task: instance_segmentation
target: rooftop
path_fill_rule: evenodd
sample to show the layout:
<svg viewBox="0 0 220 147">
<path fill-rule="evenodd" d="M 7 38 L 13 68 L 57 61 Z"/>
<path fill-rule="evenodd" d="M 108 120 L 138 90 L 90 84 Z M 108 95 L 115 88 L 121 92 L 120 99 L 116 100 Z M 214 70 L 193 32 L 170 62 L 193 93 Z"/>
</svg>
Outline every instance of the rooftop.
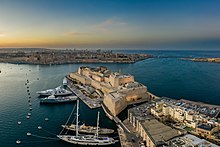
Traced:
<svg viewBox="0 0 220 147">
<path fill-rule="evenodd" d="M 127 74 L 123 74 L 116 72 L 112 72 L 112 76 L 116 77 L 121 78 L 131 77 L 131 75 Z"/>
<path fill-rule="evenodd" d="M 124 95 L 120 93 L 119 93 L 116 91 L 110 93 L 109 94 L 113 100 L 117 100 L 121 99 Z"/>
<path fill-rule="evenodd" d="M 200 114 L 202 114 L 213 118 L 217 118 L 219 116 L 220 112 L 220 107 L 216 105 L 205 104 L 203 103 L 195 102 L 187 100 L 181 99 L 182 100 L 177 100 L 165 97 L 164 97 L 160 100 L 167 104 L 171 106 L 178 107 L 187 111 L 192 111 L 192 110 L 199 113 Z"/>
<path fill-rule="evenodd" d="M 211 131 L 213 128 L 213 126 L 209 125 L 202 124 L 198 126 L 197 127 L 204 130 Z"/>
<path fill-rule="evenodd" d="M 179 137 L 172 140 L 171 142 L 178 146 L 182 145 L 183 147 L 183 145 L 186 146 L 191 146 L 206 147 L 217 147 L 217 145 L 211 143 L 203 139 L 201 139 L 195 136 L 190 134 L 187 134 L 182 137 Z"/>
<path fill-rule="evenodd" d="M 165 125 L 157 120 L 155 119 L 147 119 L 149 120 L 145 120 L 142 124 L 143 127 L 147 133 L 152 139 L 155 144 L 157 144 L 165 141 L 165 142 L 171 139 L 180 135 L 177 130 Z"/>
<path fill-rule="evenodd" d="M 140 120 L 144 120 L 147 119 L 152 118 L 154 117 L 150 115 L 150 109 L 148 109 L 152 107 L 156 105 L 152 102 L 147 102 L 149 103 L 145 103 L 133 108 L 129 109 L 129 113 L 132 113 L 132 115 Z"/>
</svg>

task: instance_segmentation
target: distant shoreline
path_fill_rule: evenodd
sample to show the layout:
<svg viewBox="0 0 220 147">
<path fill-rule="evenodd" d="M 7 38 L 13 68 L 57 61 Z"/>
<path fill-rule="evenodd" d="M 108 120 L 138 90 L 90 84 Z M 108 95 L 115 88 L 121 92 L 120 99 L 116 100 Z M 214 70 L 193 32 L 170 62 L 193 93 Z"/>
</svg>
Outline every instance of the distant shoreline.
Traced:
<svg viewBox="0 0 220 147">
<path fill-rule="evenodd" d="M 24 50 L 20 49 L 14 49 L 8 50 L 4 49 L 6 50 L 0 50 L 0 63 L 22 64 L 41 65 L 57 65 L 66 64 L 87 63 L 101 63 L 105 64 L 112 63 L 126 64 L 130 64 L 143 60 L 150 58 L 153 58 L 153 55 L 147 54 L 135 54 L 119 53 L 115 53 L 111 51 L 93 50 L 94 51 L 84 50 L 56 50 L 42 49 L 38 49 L 34 50 L 34 49 L 29 50 L 25 49 Z"/>
<path fill-rule="evenodd" d="M 196 62 L 209 62 L 220 63 L 220 58 L 194 58 L 192 59 L 191 60 L 191 61 Z"/>
<path fill-rule="evenodd" d="M 180 58 L 183 60 L 189 60 L 195 62 L 209 62 L 216 63 L 220 63 L 220 58 Z"/>
<path fill-rule="evenodd" d="M 130 62 L 72 62 L 58 63 L 54 63 L 46 64 L 48 63 L 43 64 L 37 63 L 33 63 L 19 62 L 0 62 L 1 63 L 15 64 L 19 64 L 23 65 L 21 64 L 26 65 L 24 64 L 29 65 L 59 65 L 74 64 L 117 64 L 115 63 L 120 64 L 133 64 L 137 62 L 141 61 L 143 60 L 138 60 L 140 61 Z M 145 58 L 144 60 L 146 60 Z"/>
</svg>

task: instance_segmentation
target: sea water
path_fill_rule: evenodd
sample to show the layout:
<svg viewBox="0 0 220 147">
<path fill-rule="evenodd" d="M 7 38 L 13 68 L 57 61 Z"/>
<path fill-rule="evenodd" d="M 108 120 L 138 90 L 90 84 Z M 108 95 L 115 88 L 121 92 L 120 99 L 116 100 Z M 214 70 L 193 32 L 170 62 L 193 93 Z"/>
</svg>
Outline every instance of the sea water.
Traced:
<svg viewBox="0 0 220 147">
<path fill-rule="evenodd" d="M 79 66 L 90 66 L 94 67 L 99 66 L 105 66 L 111 70 L 123 73 L 128 73 L 134 75 L 135 80 L 147 86 L 149 91 L 156 95 L 169 97 L 177 99 L 181 98 L 213 104 L 220 105 L 220 63 L 194 62 L 187 60 L 181 60 L 181 58 L 194 57 L 220 57 L 220 51 L 152 51 L 135 50 L 131 51 L 118 51 L 116 52 L 135 53 L 148 53 L 153 55 L 156 57 L 130 64 L 80 64 L 50 65 L 36 65 L 0 63 L 0 140 L 0 146 L 5 147 L 18 146 L 37 147 L 41 146 L 44 147 L 51 146 L 55 147 L 64 146 L 75 146 L 55 139 L 57 134 L 62 130 L 61 125 L 66 123 L 67 120 L 76 103 L 49 105 L 40 105 L 40 101 L 36 92 L 42 90 L 54 88 L 62 84 L 63 77 L 69 74 L 69 73 L 77 70 Z M 100 122 L 100 126 L 108 128 L 116 129 L 115 123 L 107 118 L 101 108 L 97 109 L 91 110 L 82 102 L 80 102 L 80 124 L 84 123 L 87 125 L 96 125 L 97 111 L 101 111 Z M 74 122 L 75 111 L 69 123 Z M 16 146 L 16 140 L 21 140 L 21 144 Z M 26 116 L 31 112 L 30 119 L 26 119 Z M 26 136 L 27 132 L 31 132 L 32 136 Z M 37 126 L 42 126 L 42 130 L 38 130 Z M 18 125 L 18 121 L 22 121 L 21 125 Z M 30 96 L 31 106 L 29 105 L 29 98 Z M 50 120 L 45 121 L 45 117 Z M 33 111 L 28 110 L 31 107 Z M 118 142 L 115 146 L 119 146 Z M 27 86 L 29 90 L 27 93 Z"/>
</svg>

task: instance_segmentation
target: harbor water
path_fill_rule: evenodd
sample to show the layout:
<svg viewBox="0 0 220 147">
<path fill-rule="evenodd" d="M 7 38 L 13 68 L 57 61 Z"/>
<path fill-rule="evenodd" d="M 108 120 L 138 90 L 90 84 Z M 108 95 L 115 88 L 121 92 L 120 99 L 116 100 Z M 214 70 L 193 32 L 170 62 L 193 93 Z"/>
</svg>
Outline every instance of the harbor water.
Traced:
<svg viewBox="0 0 220 147">
<path fill-rule="evenodd" d="M 192 57 L 220 57 L 220 51 L 139 51 L 118 51 L 116 52 L 137 53 L 147 53 L 155 55 L 156 58 L 147 59 L 133 64 L 80 64 L 50 65 L 36 65 L 14 64 L 0 63 L 0 127 L 0 146 L 5 147 L 17 146 L 28 147 L 44 147 L 51 146 L 55 147 L 64 146 L 75 146 L 58 140 L 55 135 L 60 133 L 61 129 L 61 125 L 65 123 L 76 103 L 45 105 L 40 105 L 40 100 L 35 92 L 43 90 L 54 88 L 62 84 L 63 77 L 71 72 L 76 71 L 79 66 L 90 66 L 94 67 L 99 66 L 106 66 L 111 70 L 134 75 L 135 79 L 147 86 L 148 90 L 154 94 L 160 96 L 164 96 L 178 99 L 181 98 L 213 104 L 220 105 L 220 63 L 194 62 L 187 60 L 181 60 L 181 58 Z M 108 128 L 116 129 L 115 124 L 105 116 L 105 113 L 100 109 L 91 110 L 82 102 L 80 102 L 80 124 L 84 123 L 87 125 L 96 125 L 97 110 L 101 112 L 100 121 L 100 126 Z M 22 144 L 16 145 L 16 140 L 20 140 Z M 26 118 L 29 112 L 31 115 L 29 119 Z M 43 128 L 41 130 L 37 129 L 39 125 Z M 26 136 L 29 131 L 32 136 Z M 120 146 L 119 143 L 114 146 Z M 70 120 L 74 119 L 73 115 Z M 21 124 L 17 125 L 20 120 Z M 44 119 L 48 117 L 48 121 Z"/>
</svg>

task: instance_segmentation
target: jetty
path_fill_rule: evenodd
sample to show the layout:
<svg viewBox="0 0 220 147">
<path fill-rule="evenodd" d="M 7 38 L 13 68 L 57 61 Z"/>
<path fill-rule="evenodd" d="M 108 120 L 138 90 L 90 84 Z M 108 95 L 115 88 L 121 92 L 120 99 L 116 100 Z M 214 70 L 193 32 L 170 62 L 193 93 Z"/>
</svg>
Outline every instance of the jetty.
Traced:
<svg viewBox="0 0 220 147">
<path fill-rule="evenodd" d="M 72 81 L 67 82 L 71 84 L 68 84 L 67 86 L 70 90 L 71 91 L 80 99 L 91 109 L 93 109 L 101 107 L 101 100 L 93 100 L 85 95 L 79 90 L 71 83 L 70 82 Z"/>
</svg>

